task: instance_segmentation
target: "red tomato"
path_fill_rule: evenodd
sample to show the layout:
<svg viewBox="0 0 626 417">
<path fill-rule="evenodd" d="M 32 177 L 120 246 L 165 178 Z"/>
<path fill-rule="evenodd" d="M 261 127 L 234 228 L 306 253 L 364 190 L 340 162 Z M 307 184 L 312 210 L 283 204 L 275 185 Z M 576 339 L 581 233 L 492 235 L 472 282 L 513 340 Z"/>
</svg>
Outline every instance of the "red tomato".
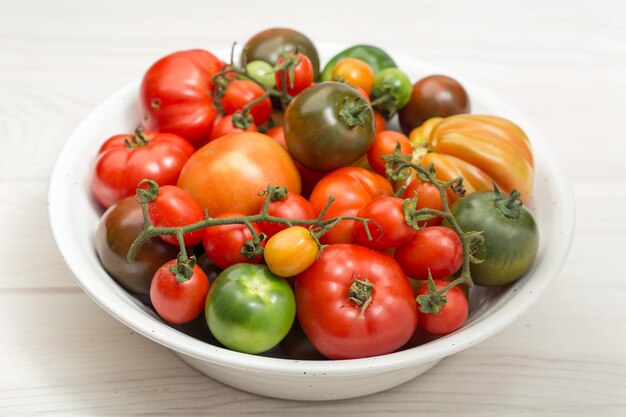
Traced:
<svg viewBox="0 0 626 417">
<path fill-rule="evenodd" d="M 381 195 L 388 195 L 393 193 L 391 185 L 384 177 L 360 167 L 344 167 L 331 172 L 319 181 L 313 190 L 309 199 L 317 215 L 322 211 L 331 196 L 336 198 L 322 219 L 327 219 L 340 216 L 355 216 L 360 209 L 372 199 Z M 322 236 L 322 243 L 350 243 L 354 242 L 353 232 L 354 220 L 345 220 Z"/>
<path fill-rule="evenodd" d="M 168 185 L 160 188 L 157 198 L 153 201 L 147 204 L 147 210 L 149 219 L 152 225 L 156 227 L 177 227 L 184 226 L 202 221 L 204 218 L 203 210 L 197 201 L 186 191 L 176 186 Z M 185 246 L 192 246 L 201 242 L 205 230 L 201 229 L 183 235 Z M 178 245 L 178 241 L 175 235 L 160 235 L 162 239 L 171 244 Z"/>
<path fill-rule="evenodd" d="M 129 134 L 116 135 L 108 139 L 99 149 L 91 184 L 91 189 L 97 201 L 106 209 L 125 197 L 134 195 L 139 182 L 145 179 L 154 180 L 159 186 L 175 184 L 184 165 L 194 152 L 194 148 L 186 141 L 180 137 L 172 134 L 153 132 L 138 132 L 133 135 Z"/>
<path fill-rule="evenodd" d="M 375 120 L 375 125 L 376 133 L 379 133 L 384 131 L 387 130 L 387 123 L 385 118 L 379 112 L 375 111 L 373 111 Z"/>
<path fill-rule="evenodd" d="M 465 322 L 469 313 L 468 299 L 464 292 L 457 286 L 456 286 L 443 293 L 448 300 L 438 313 L 426 313 L 418 312 L 420 326 L 429 333 L 442 335 L 452 333 L 461 327 Z M 434 280 L 436 290 L 440 290 L 449 284 L 449 281 L 443 280 Z M 419 287 L 418 296 L 428 294 L 428 282 Z"/>
<path fill-rule="evenodd" d="M 209 288 L 209 282 L 205 274 L 199 266 L 194 265 L 193 270 L 193 275 L 183 282 L 178 282 L 176 278 L 176 274 L 171 271 L 169 267 L 176 267 L 177 261 L 173 260 L 160 267 L 155 274 L 152 280 L 150 290 L 150 297 L 152 304 L 160 316 L 167 321 L 174 324 L 181 324 L 186 323 L 194 319 L 203 311 Z"/>
<path fill-rule="evenodd" d="M 307 220 L 316 218 L 316 214 L 309 202 L 303 197 L 294 193 L 288 192 L 286 198 L 282 200 L 271 201 L 268 207 L 268 214 L 273 216 L 291 220 Z M 271 237 L 280 231 L 285 229 L 289 226 L 281 224 L 269 222 L 259 222 L 258 224 L 262 231 L 266 234 L 268 238 Z M 297 226 L 297 222 L 293 224 Z"/>
<path fill-rule="evenodd" d="M 438 189 L 432 183 L 424 182 L 418 179 L 416 179 L 410 183 L 403 194 L 403 199 L 418 197 L 417 209 L 428 208 L 436 210 L 443 211 L 443 204 Z M 417 223 L 420 227 L 441 225 L 442 221 L 442 217 L 436 217 L 426 221 Z M 447 194 L 445 198 L 447 199 Z"/>
<path fill-rule="evenodd" d="M 298 162 L 294 160 L 294 162 L 300 174 L 302 183 L 301 195 L 305 197 L 309 197 L 313 189 L 320 179 L 326 175 L 326 172 L 316 171 L 309 169 Z M 287 150 L 284 134 L 284 130 L 283 126 L 277 126 L 270 129 L 265 133 L 274 139 L 282 145 Z"/>
<path fill-rule="evenodd" d="M 396 247 L 407 242 L 413 237 L 417 231 L 406 223 L 403 208 L 403 200 L 399 198 L 391 196 L 380 196 L 370 201 L 362 208 L 358 212 L 356 216 L 373 220 L 375 223 L 368 223 L 368 227 L 372 240 L 368 239 L 365 227 L 362 222 L 355 222 L 354 227 L 354 236 L 356 243 L 375 249 L 383 249 Z"/>
<path fill-rule="evenodd" d="M 396 249 L 394 257 L 408 276 L 420 280 L 427 280 L 430 272 L 434 280 L 444 278 L 458 271 L 463 262 L 463 255 L 462 242 L 454 230 L 441 226 L 432 226 L 419 230 L 410 241 Z"/>
<path fill-rule="evenodd" d="M 261 261 L 262 256 L 251 259 L 241 253 L 241 251 L 246 241 L 253 238 L 252 234 L 248 228 L 242 224 L 228 224 L 205 228 L 203 243 L 204 249 L 207 255 L 219 268 L 224 269 L 238 263 L 245 263 L 256 264 Z M 241 217 L 245 215 L 238 213 L 225 213 L 214 218 Z M 262 231 L 256 223 L 251 223 L 258 235 Z M 264 245 L 263 241 L 260 245 Z"/>
<path fill-rule="evenodd" d="M 231 114 L 238 110 L 242 110 L 247 104 L 260 97 L 265 93 L 264 89 L 254 82 L 246 80 L 236 80 L 230 82 L 224 93 L 221 102 L 225 115 Z M 251 107 L 250 112 L 257 126 L 261 125 L 268 121 L 271 115 L 272 110 L 272 106 L 270 98 L 266 97 L 258 103 Z"/>
<path fill-rule="evenodd" d="M 306 88 L 310 87 L 314 80 L 313 67 L 310 59 L 305 55 L 299 52 L 295 58 L 301 61 L 295 66 L 293 80 L 290 79 L 289 71 L 287 71 L 286 78 L 287 92 L 290 96 L 294 97 Z M 283 91 L 283 76 L 284 70 L 280 70 L 275 73 L 276 90 Z M 285 62 L 285 58 L 281 57 L 277 62 L 276 65 L 280 65 Z M 293 56 L 293 52 L 289 52 L 289 56 Z"/>
<path fill-rule="evenodd" d="M 148 70 L 143 79 L 140 92 L 140 110 L 142 126 L 147 130 L 153 130 L 175 134 L 181 136 L 196 148 L 209 139 L 216 113 L 211 94 L 214 89 L 212 77 L 223 68 L 223 62 L 209 52 L 202 50 L 189 50 L 174 53 L 159 60 Z"/>
<path fill-rule="evenodd" d="M 404 155 L 412 155 L 413 149 L 410 140 L 403 134 L 395 131 L 387 130 L 377 133 L 374 138 L 374 141 L 367 153 L 367 157 L 371 167 L 380 175 L 386 175 L 386 163 L 382 158 L 393 153 L 399 143 L 401 147 L 401 153 Z"/>
<path fill-rule="evenodd" d="M 210 140 L 213 140 L 228 134 L 246 132 L 258 132 L 257 126 L 253 123 L 245 129 L 239 128 L 233 125 L 232 120 L 233 115 L 226 115 L 218 119 L 216 121 L 213 127 Z"/>
<path fill-rule="evenodd" d="M 395 351 L 407 342 L 415 330 L 418 322 L 417 307 L 410 284 L 400 267 L 391 257 L 383 253 L 357 245 L 338 244 L 326 247 L 316 262 L 296 278 L 295 290 L 298 319 L 306 335 L 319 352 L 331 359 L 344 359 L 366 357 L 385 354 Z"/>
</svg>

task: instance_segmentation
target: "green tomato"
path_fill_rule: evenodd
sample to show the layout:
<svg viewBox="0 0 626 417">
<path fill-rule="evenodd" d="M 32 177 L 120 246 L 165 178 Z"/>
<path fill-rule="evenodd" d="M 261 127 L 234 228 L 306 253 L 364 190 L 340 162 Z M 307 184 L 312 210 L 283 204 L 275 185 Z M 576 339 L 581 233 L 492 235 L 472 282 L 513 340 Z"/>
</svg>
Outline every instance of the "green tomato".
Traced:
<svg viewBox="0 0 626 417">
<path fill-rule="evenodd" d="M 452 213 L 461 228 L 464 232 L 477 231 L 483 231 L 484 242 L 474 254 L 476 258 L 483 260 L 483 263 L 471 264 L 470 271 L 475 284 L 483 286 L 499 286 L 508 284 L 520 278 L 529 268 L 536 256 L 538 250 L 539 238 L 538 228 L 531 214 L 515 196 L 507 196 L 497 191 L 482 191 L 471 194 L 455 202 L 451 208 Z M 449 226 L 446 220 L 442 225 Z"/>
<path fill-rule="evenodd" d="M 330 81 L 332 78 L 332 70 L 336 63 L 345 58 L 354 58 L 359 59 L 369 64 L 375 74 L 377 74 L 384 69 L 389 68 L 396 67 L 396 64 L 392 58 L 384 51 L 376 46 L 368 45 L 355 45 L 335 55 L 326 65 L 320 77 L 321 81 Z"/>
<path fill-rule="evenodd" d="M 250 62 L 246 65 L 246 69 L 248 73 L 258 81 L 262 83 L 266 88 L 273 88 L 275 85 L 275 75 L 273 69 L 271 65 L 264 61 L 258 60 Z M 249 79 L 248 77 L 242 76 L 241 79 Z"/>
<path fill-rule="evenodd" d="M 412 92 L 412 85 L 410 80 L 406 74 L 397 68 L 388 68 L 381 71 L 376 77 L 372 90 L 371 97 L 373 106 L 384 116 L 388 119 L 409 102 Z"/>
<path fill-rule="evenodd" d="M 266 265 L 236 264 L 221 272 L 209 291 L 205 307 L 205 316 L 209 329 L 218 341 L 228 348 L 241 352 L 254 354 L 266 351 L 277 345 L 289 332 L 295 317 L 295 298 L 292 290 L 286 280 L 271 273 Z"/>
</svg>

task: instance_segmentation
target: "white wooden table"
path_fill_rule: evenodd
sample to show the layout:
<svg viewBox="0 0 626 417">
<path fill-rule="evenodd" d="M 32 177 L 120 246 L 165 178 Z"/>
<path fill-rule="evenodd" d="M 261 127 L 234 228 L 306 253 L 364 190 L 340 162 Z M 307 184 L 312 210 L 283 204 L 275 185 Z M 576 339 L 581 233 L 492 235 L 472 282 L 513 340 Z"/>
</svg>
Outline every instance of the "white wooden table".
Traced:
<svg viewBox="0 0 626 417">
<path fill-rule="evenodd" d="M 625 213 L 626 139 L 626 4 L 622 1 L 484 1 L 390 1 L 366 6 L 333 1 L 167 2 L 152 0 L 134 2 L 119 0 L 105 2 L 0 0 L 0 307 L 0 415 L 291 415 L 506 416 L 529 415 L 570 416 L 626 416 L 626 223 L 621 218 Z M 157 58 L 175 50 L 196 47 L 211 49 L 246 39 L 258 31 L 271 26 L 291 26 L 307 34 L 315 41 L 373 43 L 451 68 L 498 93 L 523 111 L 555 146 L 569 170 L 577 201 L 577 233 L 567 265 L 539 303 L 509 328 L 480 345 L 449 358 L 418 379 L 384 393 L 358 399 L 318 404 L 267 399 L 226 387 L 194 371 L 166 349 L 133 332 L 103 311 L 76 285 L 54 245 L 47 221 L 47 184 L 55 158 L 72 130 L 99 102 L 141 74 Z"/>
</svg>

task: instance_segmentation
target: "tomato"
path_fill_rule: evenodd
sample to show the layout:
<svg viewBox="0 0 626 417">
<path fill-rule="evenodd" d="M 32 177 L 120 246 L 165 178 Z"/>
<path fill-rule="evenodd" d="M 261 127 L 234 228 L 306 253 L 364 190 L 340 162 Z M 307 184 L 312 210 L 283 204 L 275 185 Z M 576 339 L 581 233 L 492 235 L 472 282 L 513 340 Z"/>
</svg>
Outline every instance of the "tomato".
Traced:
<svg viewBox="0 0 626 417">
<path fill-rule="evenodd" d="M 162 318 L 170 323 L 177 324 L 187 323 L 199 316 L 203 309 L 209 289 L 209 283 L 207 277 L 199 266 L 194 263 L 193 270 L 193 274 L 182 282 L 178 282 L 176 274 L 170 268 L 176 268 L 177 261 L 173 260 L 160 267 L 155 274 L 151 283 L 150 292 L 150 298 L 155 309 Z"/>
<path fill-rule="evenodd" d="M 387 130 L 387 125 L 386 120 L 379 112 L 375 111 L 374 110 L 375 128 L 375 133 L 379 133 L 383 131 Z"/>
<path fill-rule="evenodd" d="M 459 286 L 455 286 L 445 292 L 444 295 L 447 300 L 438 313 L 424 313 L 418 310 L 419 318 L 419 326 L 429 333 L 442 335 L 451 333 L 459 329 L 466 322 L 469 312 L 468 298 Z M 450 281 L 442 280 L 434 280 L 435 289 L 440 290 L 448 285 Z M 418 291 L 418 296 L 429 294 L 428 283 L 424 283 Z"/>
<path fill-rule="evenodd" d="M 142 126 L 147 130 L 152 130 L 179 135 L 197 148 L 209 138 L 217 112 L 214 106 L 211 94 L 214 89 L 212 77 L 222 69 L 223 65 L 222 61 L 209 52 L 197 49 L 176 52 L 161 59 L 151 66 L 144 76 L 140 90 L 140 110 Z"/>
<path fill-rule="evenodd" d="M 271 201 L 268 207 L 268 214 L 273 216 L 291 220 L 308 220 L 316 218 L 316 214 L 310 203 L 303 197 L 295 193 L 288 192 L 286 196 L 283 200 L 279 200 Z M 289 226 L 271 222 L 258 222 L 262 232 L 266 234 L 268 238 L 287 228 Z M 262 206 L 259 210 L 261 213 Z"/>
<path fill-rule="evenodd" d="M 264 252 L 264 258 L 270 270 L 276 275 L 282 277 L 289 277 L 294 276 L 302 272 L 306 269 L 316 260 L 319 250 L 318 244 L 312 236 L 308 229 L 300 226 L 293 226 L 277 233 L 267 241 Z"/>
<path fill-rule="evenodd" d="M 294 161 L 301 178 L 301 196 L 308 197 L 317 183 L 327 173 L 322 171 L 315 171 L 308 168 L 296 161 Z M 268 130 L 266 134 L 274 139 L 283 146 L 284 149 L 287 150 L 287 146 L 284 135 L 284 130 L 283 126 L 278 126 Z"/>
<path fill-rule="evenodd" d="M 277 71 L 275 74 L 275 79 L 276 89 L 279 91 L 283 91 L 283 76 L 286 76 L 286 90 L 288 94 L 294 97 L 307 88 L 310 87 L 314 80 L 313 70 L 311 60 L 305 55 L 301 53 L 297 53 L 296 58 L 299 62 L 293 70 L 293 81 L 290 77 L 290 72 L 283 70 Z M 282 64 L 287 60 L 282 56 L 276 63 L 277 66 Z M 293 52 L 288 54 L 293 57 Z"/>
<path fill-rule="evenodd" d="M 156 271 L 165 263 L 177 257 L 179 249 L 156 237 L 151 239 L 140 249 L 134 262 L 130 264 L 127 260 L 127 254 L 132 244 L 144 229 L 144 224 L 141 206 L 137 202 L 134 197 L 127 197 L 110 207 L 100 219 L 95 236 L 95 246 L 96 252 L 104 269 L 124 288 L 130 292 L 145 295 L 149 294 L 151 281 Z"/>
<path fill-rule="evenodd" d="M 332 172 L 319 181 L 313 190 L 309 200 L 315 212 L 319 214 L 326 205 L 332 195 L 335 199 L 322 219 L 327 219 L 340 216 L 355 216 L 360 209 L 372 199 L 381 195 L 388 195 L 394 193 L 390 184 L 384 177 L 362 168 L 356 167 L 345 167 Z M 322 236 L 322 243 L 350 243 L 354 242 L 353 230 L 355 221 L 346 219 L 334 227 L 328 232 Z"/>
<path fill-rule="evenodd" d="M 250 124 L 245 130 L 241 128 L 234 126 L 232 120 L 233 115 L 232 114 L 226 115 L 220 118 L 216 121 L 211 134 L 211 141 L 218 138 L 229 134 L 247 132 L 258 132 L 258 129 L 255 123 Z"/>
<path fill-rule="evenodd" d="M 375 46 L 369 45 L 355 45 L 344 50 L 333 57 L 326 65 L 320 78 L 323 81 L 328 81 L 332 80 L 332 71 L 335 65 L 341 60 L 347 58 L 355 58 L 364 61 L 371 67 L 375 74 L 377 74 L 385 68 L 397 67 L 394 61 L 385 51 Z"/>
<path fill-rule="evenodd" d="M 380 112 L 388 119 L 401 109 L 408 103 L 411 96 L 411 82 L 404 72 L 396 68 L 387 68 L 377 74 L 372 90 L 371 97 L 373 101 L 375 109 Z M 378 99 L 382 100 L 377 104 L 375 104 Z"/>
<path fill-rule="evenodd" d="M 242 109 L 249 103 L 265 94 L 265 90 L 257 84 L 248 80 L 235 80 L 228 83 L 228 85 L 221 100 L 224 114 L 228 115 Z M 270 119 L 272 108 L 271 100 L 267 97 L 255 104 L 250 108 L 249 113 L 254 118 L 254 123 L 258 126 L 263 124 Z"/>
<path fill-rule="evenodd" d="M 285 113 L 284 133 L 289 152 L 301 164 L 313 170 L 326 171 L 349 165 L 367 152 L 373 140 L 375 129 L 372 108 L 358 91 L 344 84 L 335 82 L 324 82 L 308 88 L 291 101 Z"/>
<path fill-rule="evenodd" d="M 209 227 L 205 229 L 203 240 L 203 246 L 206 253 L 211 260 L 221 269 L 225 269 L 237 263 L 247 263 L 256 264 L 260 262 L 263 257 L 260 256 L 250 259 L 242 253 L 242 249 L 246 241 L 253 239 L 253 236 L 248 227 L 242 224 L 227 224 Z M 224 213 L 215 217 L 217 219 L 235 217 L 242 217 L 244 214 L 236 213 Z M 251 223 L 256 232 L 259 236 L 261 231 L 256 223 Z M 264 245 L 263 241 L 260 245 Z"/>
<path fill-rule="evenodd" d="M 419 230 L 410 241 L 398 247 L 393 256 L 408 276 L 420 280 L 427 280 L 430 273 L 434 279 L 441 279 L 453 274 L 461 268 L 463 261 L 463 250 L 461 240 L 454 230 L 441 226 L 432 226 Z"/>
<path fill-rule="evenodd" d="M 416 304 L 411 286 L 398 264 L 389 255 L 357 245 L 330 245 L 324 249 L 316 262 L 296 278 L 295 291 L 298 320 L 309 339 L 318 351 L 330 359 L 344 359 L 366 357 L 385 354 L 395 351 L 407 342 L 415 330 L 418 320 Z"/>
<path fill-rule="evenodd" d="M 182 169 L 177 185 L 186 190 L 213 216 L 228 212 L 240 212 L 246 215 L 256 214 L 264 198 L 257 193 L 266 190 L 268 185 L 285 186 L 292 192 L 298 194 L 301 186 L 300 176 L 292 159 L 284 148 L 271 138 L 259 133 L 248 132 L 224 136 L 211 142 L 195 152 Z"/>
<path fill-rule="evenodd" d="M 443 211 L 443 205 L 439 191 L 436 186 L 431 183 L 422 181 L 417 178 L 409 184 L 403 195 L 403 199 L 418 197 L 416 208 L 418 210 L 423 208 L 427 208 L 440 211 Z M 440 225 L 443 219 L 440 217 L 435 217 L 422 222 L 418 222 L 418 227 L 433 226 Z"/>
<path fill-rule="evenodd" d="M 429 151 L 421 160 L 421 165 L 426 166 L 432 163 L 435 168 L 437 177 L 443 181 L 449 181 L 457 177 L 463 177 L 464 186 L 468 194 L 476 191 L 492 189 L 494 181 L 504 193 L 511 193 L 514 188 L 521 193 L 525 202 L 531 196 L 534 169 L 531 145 L 523 130 L 509 120 L 494 116 L 464 115 L 450 116 L 435 125 L 430 135 Z M 448 193 L 453 202 L 459 198 L 455 193 Z"/>
<path fill-rule="evenodd" d="M 176 184 L 179 175 L 185 163 L 194 152 L 194 148 L 183 139 L 175 135 L 155 132 L 145 132 L 137 131 L 134 135 L 126 134 L 116 135 L 110 138 L 100 147 L 95 165 L 91 183 L 91 189 L 95 198 L 103 207 L 108 208 L 124 197 L 135 195 L 136 189 L 140 181 L 147 179 L 155 180 L 159 186 Z"/>
<path fill-rule="evenodd" d="M 442 75 L 431 75 L 416 82 L 412 87 L 411 98 L 407 104 L 399 113 L 399 119 L 402 130 L 407 134 L 415 128 L 421 125 L 428 119 L 434 117 L 446 117 L 462 113 L 469 113 L 471 109 L 470 99 L 465 89 L 459 82 L 452 78 Z"/>
<path fill-rule="evenodd" d="M 204 213 L 198 202 L 186 191 L 176 186 L 164 186 L 160 188 L 157 198 L 153 201 L 147 204 L 147 212 L 151 223 L 154 227 L 163 228 L 186 226 L 204 220 Z M 201 242 L 205 231 L 201 229 L 183 235 L 184 242 L 185 246 L 192 246 Z M 165 241 L 174 245 L 179 245 L 176 235 L 161 235 L 160 237 Z"/>
<path fill-rule="evenodd" d="M 295 301 L 293 292 L 286 280 L 272 274 L 267 266 L 259 265 L 237 264 L 223 271 L 212 286 L 206 299 L 205 316 L 209 328 L 214 336 L 227 348 L 241 352 L 254 354 L 266 351 L 277 345 L 287 334 L 295 318 Z"/>
<path fill-rule="evenodd" d="M 518 279 L 529 269 L 537 254 L 539 242 L 539 235 L 537 226 L 530 212 L 514 198 L 492 191 L 482 191 L 462 198 L 452 205 L 451 210 L 461 229 L 467 232 L 472 231 L 483 231 L 484 242 L 473 255 L 484 262 L 477 264 L 471 264 L 470 269 L 473 281 L 478 285 L 487 286 L 496 286 L 505 285 Z"/>
<path fill-rule="evenodd" d="M 400 144 L 401 148 L 400 150 L 403 155 L 412 155 L 413 149 L 407 137 L 401 133 L 394 131 L 389 130 L 376 133 L 373 143 L 367 153 L 367 157 L 370 165 L 374 171 L 381 175 L 386 175 L 386 162 L 382 158 L 388 155 L 393 154 L 398 144 Z"/>
<path fill-rule="evenodd" d="M 262 83 L 266 88 L 273 88 L 276 84 L 275 80 L 273 67 L 269 63 L 259 60 L 255 60 L 257 61 L 248 62 L 245 67 L 248 74 L 253 77 L 258 81 Z M 242 75 L 242 79 L 246 79 L 248 78 Z"/>
<path fill-rule="evenodd" d="M 274 66 L 284 52 L 295 52 L 297 49 L 309 58 L 313 66 L 314 79 L 317 79 L 319 73 L 320 61 L 318 52 L 312 41 L 305 35 L 295 30 L 283 28 L 271 28 L 258 33 L 247 41 L 242 50 L 242 61 L 249 62 L 256 60 L 262 60 Z"/>
<path fill-rule="evenodd" d="M 366 97 L 369 98 L 375 79 L 375 74 L 371 67 L 365 62 L 359 59 L 353 58 L 345 58 L 336 63 L 332 70 L 331 76 L 333 81 L 344 82 L 352 86 L 362 89 Z"/>
<path fill-rule="evenodd" d="M 375 249 L 382 249 L 393 248 L 408 242 L 417 231 L 406 223 L 403 208 L 403 200 L 399 198 L 391 196 L 380 196 L 370 201 L 358 211 L 357 216 L 363 218 L 371 219 L 375 223 L 368 223 L 368 227 L 372 240 L 369 241 L 365 227 L 361 222 L 354 222 L 354 236 L 356 243 Z"/>
</svg>

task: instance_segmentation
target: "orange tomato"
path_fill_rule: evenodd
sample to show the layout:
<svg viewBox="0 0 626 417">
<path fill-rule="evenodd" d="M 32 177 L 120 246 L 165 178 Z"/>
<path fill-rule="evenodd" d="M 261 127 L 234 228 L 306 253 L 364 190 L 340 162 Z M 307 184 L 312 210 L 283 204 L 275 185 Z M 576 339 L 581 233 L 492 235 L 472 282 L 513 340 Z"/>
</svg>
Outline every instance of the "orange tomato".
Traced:
<svg viewBox="0 0 626 417">
<path fill-rule="evenodd" d="M 246 215 L 256 214 L 265 197 L 257 195 L 269 185 L 285 186 L 293 193 L 299 194 L 301 190 L 301 179 L 293 160 L 282 146 L 270 137 L 260 133 L 246 132 L 223 136 L 209 143 L 195 152 L 183 167 L 177 185 L 189 192 L 204 208 L 208 209 L 209 215 L 214 216 L 229 212 L 237 212 Z"/>
<path fill-rule="evenodd" d="M 464 114 L 447 117 L 434 126 L 430 134 L 428 146 L 429 151 L 421 160 L 421 165 L 426 166 L 432 163 L 440 180 L 447 181 L 463 176 L 463 182 L 467 193 L 493 188 L 493 181 L 504 192 L 508 194 L 514 189 L 520 192 L 524 201 L 528 201 L 531 194 L 534 174 L 534 165 L 531 145 L 524 131 L 514 123 L 506 119 L 494 116 Z M 449 196 L 453 201 L 459 198 L 456 194 L 450 192 Z"/>
<path fill-rule="evenodd" d="M 370 65 L 363 61 L 355 58 L 346 58 L 339 61 L 333 68 L 331 76 L 333 80 L 344 82 L 352 86 L 358 87 L 362 89 L 368 97 L 371 93 L 372 87 L 375 81 L 375 75 Z"/>
<path fill-rule="evenodd" d="M 319 248 L 317 243 L 308 229 L 300 226 L 293 226 L 279 232 L 270 238 L 266 244 L 264 251 L 264 258 L 270 270 L 276 275 L 282 277 L 289 277 L 297 275 L 305 270 L 314 263 L 318 256 Z"/>
</svg>

